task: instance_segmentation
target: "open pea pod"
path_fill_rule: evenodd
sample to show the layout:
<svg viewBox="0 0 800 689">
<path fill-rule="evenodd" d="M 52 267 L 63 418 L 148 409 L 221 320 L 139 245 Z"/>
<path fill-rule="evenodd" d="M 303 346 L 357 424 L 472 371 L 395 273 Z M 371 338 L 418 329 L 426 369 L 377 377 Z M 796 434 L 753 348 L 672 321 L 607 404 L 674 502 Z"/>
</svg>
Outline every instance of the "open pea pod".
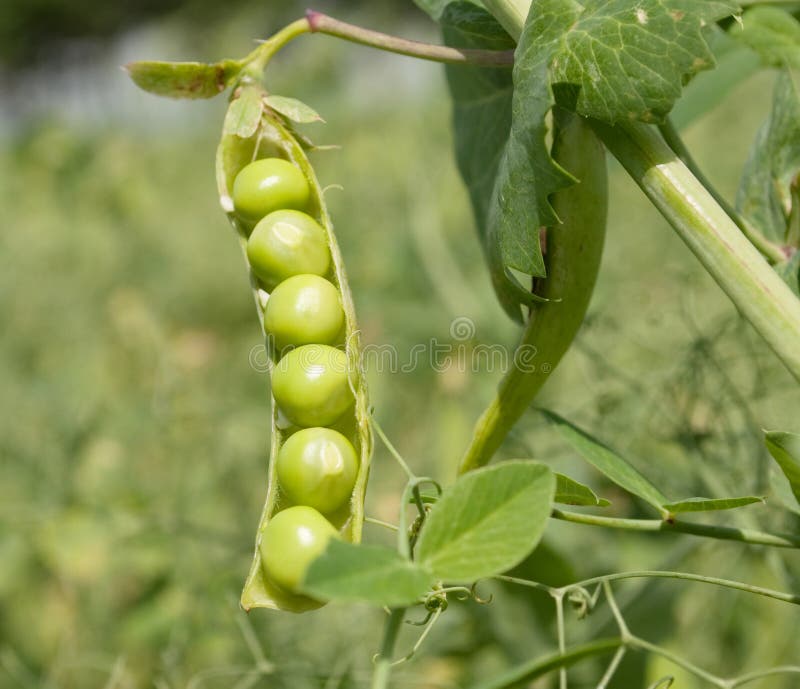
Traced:
<svg viewBox="0 0 800 689">
<path fill-rule="evenodd" d="M 358 473 L 350 499 L 337 513 L 328 516 L 345 541 L 356 543 L 360 541 L 364 517 L 363 507 L 372 449 L 372 439 L 369 421 L 367 392 L 360 366 L 360 338 L 343 262 L 320 186 L 303 148 L 280 115 L 265 105 L 265 93 L 257 84 L 241 85 L 233 94 L 216 158 L 216 171 L 220 201 L 237 235 L 244 254 L 250 228 L 235 215 L 231 191 L 234 179 L 244 166 L 256 159 L 271 157 L 283 158 L 297 166 L 307 179 L 311 192 L 311 201 L 307 212 L 321 224 L 326 233 L 332 259 L 332 267 L 327 277 L 339 291 L 345 315 L 346 342 L 351 384 L 355 398 L 354 408 L 334 427 L 353 443 L 360 460 Z M 274 515 L 290 503 L 282 493 L 276 475 L 275 456 L 294 429 L 282 417 L 273 397 L 272 402 L 270 460 L 268 470 L 267 495 L 257 534 L 254 559 L 241 596 L 241 605 L 246 611 L 259 607 L 300 612 L 320 607 L 319 602 L 307 597 L 287 593 L 270 582 L 264 575 L 259 548 L 262 529 Z M 263 331 L 264 309 L 269 295 L 250 270 L 250 278 L 258 316 Z M 271 367 L 277 363 L 277 355 L 267 337 L 267 346 Z"/>
</svg>

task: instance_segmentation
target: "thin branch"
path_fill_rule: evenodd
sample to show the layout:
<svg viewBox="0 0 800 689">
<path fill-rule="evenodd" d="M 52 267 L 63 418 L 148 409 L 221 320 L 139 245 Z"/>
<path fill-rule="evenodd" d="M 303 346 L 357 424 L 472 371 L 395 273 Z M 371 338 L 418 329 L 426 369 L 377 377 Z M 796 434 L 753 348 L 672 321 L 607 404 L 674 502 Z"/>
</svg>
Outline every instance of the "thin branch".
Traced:
<svg viewBox="0 0 800 689">
<path fill-rule="evenodd" d="M 800 674 L 800 666 L 777 666 L 766 670 L 757 671 L 741 675 L 728 681 L 728 685 L 729 689 L 734 689 L 747 683 L 761 679 L 770 676 L 784 674 Z"/>
<path fill-rule="evenodd" d="M 500 51 L 454 48 L 404 39 L 350 24 L 313 10 L 307 10 L 306 19 L 312 33 L 321 33 L 337 37 L 352 42 L 390 52 L 426 60 L 449 64 L 458 64 L 497 68 L 509 68 L 513 66 L 514 58 L 514 50 Z"/>
<path fill-rule="evenodd" d="M 611 661 L 606 671 L 595 689 L 607 689 L 609 683 L 613 677 L 619 665 L 625 656 L 626 648 L 625 646 L 620 646 Z"/>
<path fill-rule="evenodd" d="M 553 509 L 551 514 L 553 518 L 574 523 L 610 528 L 646 532 L 674 532 L 725 540 L 732 540 L 757 545 L 763 545 L 782 548 L 800 548 L 800 537 L 789 534 L 772 534 L 753 530 L 688 522 L 605 517 L 591 514 L 577 513 Z"/>
<path fill-rule="evenodd" d="M 629 647 L 645 651 L 662 657 L 698 677 L 721 689 L 728 689 L 728 681 L 701 668 L 690 661 L 670 651 L 639 637 L 633 636 L 626 641 Z"/>
<path fill-rule="evenodd" d="M 563 593 L 559 593 L 554 595 L 557 617 L 557 637 L 559 653 L 563 656 L 566 650 L 565 622 L 564 619 Z M 567 668 L 562 666 L 559 670 L 559 689 L 568 689 Z"/>
<path fill-rule="evenodd" d="M 564 592 L 572 589 L 588 587 L 596 583 L 603 583 L 638 578 L 667 578 L 709 584 L 741 591 L 770 598 L 795 605 L 800 605 L 800 596 L 792 594 L 743 583 L 736 581 L 683 572 L 651 570 L 620 572 L 591 578 L 563 587 Z M 514 583 L 522 583 L 518 581 Z"/>
<path fill-rule="evenodd" d="M 384 628 L 384 636 L 381 650 L 376 658 L 372 681 L 372 689 L 388 689 L 392 665 L 392 657 L 399 630 L 402 624 L 405 612 L 405 608 L 399 608 L 391 611 Z"/>
<path fill-rule="evenodd" d="M 386 448 L 392 456 L 398 463 L 406 474 L 409 479 L 413 481 L 416 477 L 412 470 L 388 438 L 380 425 L 375 418 L 373 413 L 371 417 L 371 422 L 374 430 Z"/>
</svg>

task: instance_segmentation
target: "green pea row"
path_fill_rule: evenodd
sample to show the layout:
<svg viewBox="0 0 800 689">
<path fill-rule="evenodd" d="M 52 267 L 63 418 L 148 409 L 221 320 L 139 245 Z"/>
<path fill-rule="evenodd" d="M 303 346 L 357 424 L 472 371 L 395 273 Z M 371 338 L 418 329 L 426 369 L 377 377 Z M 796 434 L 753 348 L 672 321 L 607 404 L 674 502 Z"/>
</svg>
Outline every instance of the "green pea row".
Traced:
<svg viewBox="0 0 800 689">
<path fill-rule="evenodd" d="M 223 136 L 217 160 L 221 201 L 242 241 L 271 361 L 271 385 L 273 400 L 272 449 L 266 502 L 259 530 L 254 562 L 242 596 L 243 608 L 262 607 L 301 611 L 318 607 L 318 602 L 297 593 L 309 563 L 323 551 L 331 537 L 359 542 L 363 518 L 363 502 L 371 448 L 365 387 L 356 367 L 349 366 L 350 354 L 357 360 L 359 343 L 345 274 L 319 186 L 301 146 L 281 118 L 265 108 L 253 137 Z"/>
</svg>

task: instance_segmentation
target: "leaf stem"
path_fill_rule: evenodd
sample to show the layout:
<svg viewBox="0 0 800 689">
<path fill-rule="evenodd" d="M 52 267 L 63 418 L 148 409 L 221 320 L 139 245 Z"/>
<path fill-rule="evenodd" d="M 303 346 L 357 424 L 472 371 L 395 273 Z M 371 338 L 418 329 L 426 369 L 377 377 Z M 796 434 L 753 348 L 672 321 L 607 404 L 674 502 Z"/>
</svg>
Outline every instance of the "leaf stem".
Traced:
<svg viewBox="0 0 800 689">
<path fill-rule="evenodd" d="M 308 21 L 304 19 L 298 19 L 288 25 L 263 42 L 244 59 L 246 72 L 255 78 L 259 78 L 264 69 L 273 56 L 281 49 L 296 38 L 311 31 Z"/>
<path fill-rule="evenodd" d="M 595 689 L 607 689 L 609 684 L 625 655 L 626 650 L 626 646 L 620 646 L 617 650 L 612 660 L 603 676 Z"/>
<path fill-rule="evenodd" d="M 306 19 L 312 33 L 322 33 L 352 42 L 398 54 L 448 64 L 465 64 L 477 66 L 497 68 L 509 68 L 513 66 L 514 51 L 500 51 L 454 48 L 404 39 L 350 24 L 313 10 L 307 10 Z"/>
<path fill-rule="evenodd" d="M 800 605 L 800 596 L 757 586 L 751 585 L 736 581 L 677 571 L 647 570 L 619 572 L 587 579 L 562 587 L 565 593 L 574 589 L 588 587 L 595 584 L 638 578 L 665 578 L 690 581 L 724 587 L 770 598 L 795 605 Z"/>
<path fill-rule="evenodd" d="M 381 650 L 375 661 L 375 666 L 372 681 L 372 689 L 388 689 L 392 665 L 392 658 L 398 634 L 401 627 L 405 612 L 405 608 L 398 608 L 392 610 L 384 626 L 384 635 Z"/>
<path fill-rule="evenodd" d="M 658 655 L 698 677 L 721 689 L 726 689 L 729 683 L 724 679 L 704 670 L 690 661 L 668 650 L 639 637 L 631 635 L 627 640 L 626 646 Z"/>
<path fill-rule="evenodd" d="M 391 455 L 397 462 L 405 473 L 410 481 L 414 481 L 417 477 L 395 447 L 388 438 L 380 425 L 375 418 L 374 414 L 371 415 L 371 422 L 375 432 Z"/>
<path fill-rule="evenodd" d="M 565 653 L 553 653 L 522 664 L 505 673 L 473 687 L 471 689 L 509 689 L 520 686 L 524 682 L 530 682 L 549 673 L 558 668 L 571 666 L 581 660 L 596 656 L 607 655 L 619 648 L 622 644 L 622 639 L 615 637 L 611 638 L 601 639 L 585 644 L 574 646 Z"/>
<path fill-rule="evenodd" d="M 647 532 L 674 532 L 725 540 L 732 540 L 757 545 L 763 545 L 784 548 L 800 548 L 800 537 L 787 534 L 773 534 L 747 529 L 678 521 L 618 518 L 571 512 L 553 509 L 551 514 L 553 518 L 574 523 L 618 529 Z"/>
<path fill-rule="evenodd" d="M 734 689 L 745 684 L 770 676 L 785 674 L 800 674 L 800 666 L 777 666 L 765 670 L 753 672 L 741 675 L 728 681 L 728 689 Z"/>
<path fill-rule="evenodd" d="M 678 157 L 686 166 L 749 240 L 762 254 L 771 263 L 779 263 L 787 258 L 786 252 L 778 245 L 768 239 L 731 205 L 719 192 L 701 170 L 689 151 L 671 119 L 667 118 L 663 124 L 659 125 L 659 129 L 666 142 Z"/>
</svg>

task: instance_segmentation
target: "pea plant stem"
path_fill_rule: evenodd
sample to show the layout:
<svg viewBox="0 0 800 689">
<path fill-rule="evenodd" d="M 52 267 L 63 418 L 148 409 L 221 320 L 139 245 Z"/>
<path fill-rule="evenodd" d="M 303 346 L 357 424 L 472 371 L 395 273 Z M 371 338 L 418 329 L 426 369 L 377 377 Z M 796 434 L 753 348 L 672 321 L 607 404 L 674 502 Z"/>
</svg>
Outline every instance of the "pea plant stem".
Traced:
<svg viewBox="0 0 800 689">
<path fill-rule="evenodd" d="M 669 147 L 654 127 L 636 123 L 614 127 L 594 121 L 593 127 L 605 144 L 730 298 L 741 313 L 751 324 L 795 377 L 800 381 L 800 302 L 788 286 L 768 264 L 753 245 L 717 203 L 708 191 Z"/>
<path fill-rule="evenodd" d="M 392 610 L 385 624 L 383 641 L 380 652 L 375 660 L 372 683 L 372 689 L 388 689 L 392 665 L 392 658 L 399 631 L 401 627 L 405 612 L 405 608 L 398 608 Z"/>
<path fill-rule="evenodd" d="M 784 548 L 800 548 L 800 537 L 787 534 L 773 534 L 747 529 L 679 521 L 618 518 L 572 512 L 554 509 L 551 514 L 552 518 L 579 524 L 626 530 L 648 532 L 674 532 L 725 540 L 732 540 L 757 545 L 763 545 Z"/>
</svg>

